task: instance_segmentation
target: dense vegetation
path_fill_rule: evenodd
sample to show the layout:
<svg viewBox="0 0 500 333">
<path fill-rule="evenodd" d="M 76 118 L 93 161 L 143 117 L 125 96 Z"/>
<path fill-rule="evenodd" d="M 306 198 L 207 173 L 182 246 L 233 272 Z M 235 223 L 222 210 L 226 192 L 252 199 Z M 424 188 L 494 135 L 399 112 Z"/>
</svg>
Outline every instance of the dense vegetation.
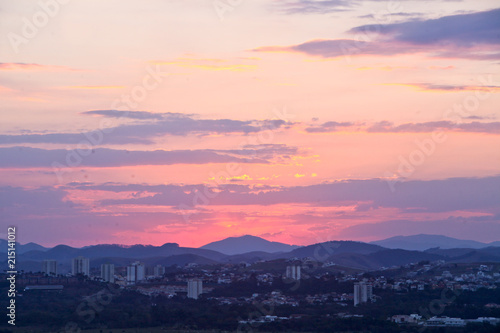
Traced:
<svg viewBox="0 0 500 333">
<path fill-rule="evenodd" d="M 302 298 L 309 294 L 332 292 L 350 292 L 353 288 L 351 283 L 337 283 L 327 279 L 302 281 L 296 288 L 291 284 L 280 281 L 271 286 L 258 283 L 254 278 L 247 281 L 216 288 L 213 293 L 207 294 L 199 300 L 193 300 L 180 296 L 169 298 L 161 296 L 151 298 L 131 290 L 118 289 L 111 285 L 90 281 L 82 281 L 80 285 L 68 286 L 62 291 L 28 291 L 17 297 L 17 325 L 23 327 L 37 327 L 42 332 L 63 331 L 65 327 L 77 327 L 83 329 L 95 328 L 99 329 L 143 327 L 163 327 L 171 329 L 216 329 L 230 331 L 240 330 L 267 331 L 341 332 L 346 331 L 379 332 L 401 332 L 402 328 L 386 320 L 390 315 L 417 313 L 428 317 L 432 315 L 445 315 L 453 317 L 474 318 L 481 316 L 500 317 L 500 309 L 484 308 L 485 304 L 500 301 L 500 288 L 493 290 L 481 289 L 476 292 L 443 295 L 441 290 L 432 290 L 396 293 L 392 291 L 375 290 L 375 294 L 381 296 L 376 303 L 366 304 L 355 308 L 350 304 L 343 306 L 333 302 L 320 305 L 306 303 Z M 298 306 L 272 306 L 260 304 L 259 302 L 228 305 L 221 305 L 215 300 L 207 299 L 213 296 L 227 296 L 238 297 L 254 293 L 263 294 L 277 289 L 285 295 L 294 296 L 301 300 Z M 301 318 L 268 323 L 238 324 L 240 320 L 254 319 L 264 315 L 289 316 L 293 314 L 302 314 Z M 426 332 L 498 332 L 498 327 L 482 325 L 470 325 L 463 329 L 427 329 Z M 340 318 L 335 315 L 340 312 L 363 315 L 363 318 Z M 7 284 L 2 281 L 0 285 L 0 293 L 6 294 Z M 0 330 L 9 330 L 4 320 L 0 325 Z M 417 327 L 407 327 L 406 332 L 418 332 Z M 438 303 L 443 307 L 434 312 L 430 309 Z M 0 307 L 7 307 L 6 298 L 1 298 Z M 440 304 L 435 300 L 443 300 Z"/>
</svg>

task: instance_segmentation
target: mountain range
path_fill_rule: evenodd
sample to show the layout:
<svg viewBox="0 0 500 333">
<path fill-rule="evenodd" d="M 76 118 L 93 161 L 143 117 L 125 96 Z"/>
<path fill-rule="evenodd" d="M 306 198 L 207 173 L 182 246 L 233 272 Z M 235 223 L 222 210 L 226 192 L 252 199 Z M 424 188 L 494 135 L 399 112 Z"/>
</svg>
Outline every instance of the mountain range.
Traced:
<svg viewBox="0 0 500 333">
<path fill-rule="evenodd" d="M 175 243 L 167 243 L 161 246 L 143 245 L 128 246 L 112 244 L 104 244 L 75 248 L 65 245 L 59 245 L 52 248 L 48 248 L 32 243 L 17 246 L 18 261 L 18 270 L 39 271 L 41 267 L 41 261 L 45 259 L 57 259 L 61 272 L 69 270 L 71 259 L 78 256 L 91 258 L 91 267 L 98 267 L 103 263 L 113 263 L 117 266 L 124 266 L 138 259 L 148 265 L 160 264 L 166 266 L 178 265 L 183 266 L 189 263 L 203 265 L 246 262 L 251 263 L 281 259 L 310 258 L 315 261 L 333 263 L 340 266 L 364 270 L 372 270 L 384 267 L 398 266 L 421 261 L 444 260 L 450 262 L 500 262 L 500 248 L 498 242 L 486 244 L 473 241 L 459 240 L 444 236 L 430 235 L 400 236 L 370 243 L 351 241 L 329 241 L 302 247 L 269 241 L 258 237 L 246 235 L 239 237 L 232 237 L 197 248 L 181 247 Z M 0 240 L 0 252 L 5 252 L 7 248 L 6 240 Z M 0 261 L 0 269 L 5 269 L 6 261 Z"/>
<path fill-rule="evenodd" d="M 481 249 L 491 246 L 500 246 L 500 241 L 489 243 L 482 243 L 477 241 L 457 239 L 441 235 L 434 235 L 418 234 L 420 235 L 404 236 L 397 236 L 372 242 L 370 243 L 393 249 L 400 249 L 424 251 L 425 250 L 438 247 L 442 249 L 463 248 Z"/>
</svg>

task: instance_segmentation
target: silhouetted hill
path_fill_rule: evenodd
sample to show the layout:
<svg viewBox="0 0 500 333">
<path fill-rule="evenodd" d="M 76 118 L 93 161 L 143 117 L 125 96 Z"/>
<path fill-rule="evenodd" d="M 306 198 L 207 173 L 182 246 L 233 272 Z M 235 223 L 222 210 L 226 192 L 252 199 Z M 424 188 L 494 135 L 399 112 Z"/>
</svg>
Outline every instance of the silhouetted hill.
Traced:
<svg viewBox="0 0 500 333">
<path fill-rule="evenodd" d="M 378 265 L 387 267 L 404 265 L 412 263 L 417 263 L 420 261 L 428 260 L 429 261 L 443 260 L 445 257 L 435 254 L 428 253 L 417 251 L 411 251 L 399 249 L 389 249 L 373 253 L 367 256 L 371 261 L 378 264 Z"/>
<path fill-rule="evenodd" d="M 329 257 L 329 261 L 334 263 L 339 266 L 341 266 L 358 269 L 365 270 L 370 270 L 377 269 L 382 266 L 374 262 L 366 255 L 355 253 L 340 253 Z"/>
<path fill-rule="evenodd" d="M 442 249 L 461 248 L 465 248 L 480 249 L 491 245 L 471 240 L 462 240 L 440 235 L 434 235 L 418 234 L 420 235 L 404 236 L 397 236 L 382 240 L 371 242 L 371 244 L 375 244 L 392 249 L 399 249 L 423 251 L 432 248 L 438 247 Z"/>
<path fill-rule="evenodd" d="M 217 251 L 229 255 L 233 255 L 245 253 L 258 251 L 271 253 L 280 252 L 287 252 L 299 247 L 297 246 L 276 242 L 272 242 L 259 237 L 248 235 L 238 237 L 231 237 L 204 245 L 199 249 L 207 249 Z"/>
<path fill-rule="evenodd" d="M 179 247 L 176 243 L 168 243 L 161 246 L 143 245 L 124 246 L 120 245 L 110 245 L 106 244 L 90 246 L 83 248 L 74 248 L 64 245 L 59 245 L 45 252 L 39 251 L 31 251 L 26 253 L 21 256 L 22 260 L 36 260 L 40 261 L 46 259 L 53 259 L 62 261 L 66 261 L 79 256 L 83 256 L 92 259 L 107 257 L 138 259 L 153 257 L 166 257 L 175 255 L 192 254 L 201 256 L 214 261 L 220 261 L 227 256 L 214 251 L 203 249 Z"/>
<path fill-rule="evenodd" d="M 37 251 L 47 251 L 49 248 L 44 247 L 38 244 L 30 242 L 23 245 L 16 243 L 16 251 L 18 254 L 22 254 L 27 252 L 36 250 Z M 0 239 L 0 253 L 6 253 L 7 251 L 7 240 L 3 239 Z"/>
<path fill-rule="evenodd" d="M 449 258 L 461 256 L 475 251 L 474 249 L 466 248 L 445 249 L 440 249 L 438 246 L 437 248 L 433 248 L 425 250 L 424 252 L 427 253 L 435 254 L 443 256 Z"/>
<path fill-rule="evenodd" d="M 75 248 L 65 245 L 59 245 L 51 249 L 37 250 L 38 244 L 26 244 L 26 249 L 32 248 L 36 249 L 18 255 L 18 270 L 41 271 L 41 261 L 45 259 L 56 259 L 61 273 L 69 271 L 71 259 L 81 255 L 91 259 L 90 266 L 97 269 L 102 263 L 112 263 L 119 267 L 125 266 L 134 261 L 139 260 L 149 266 L 160 264 L 167 266 L 176 265 L 183 266 L 189 263 L 196 263 L 202 265 L 222 263 L 236 263 L 245 262 L 253 264 L 259 261 L 269 261 L 261 265 L 279 261 L 286 265 L 286 259 L 297 258 L 311 258 L 315 261 L 322 262 L 332 262 L 340 266 L 365 270 L 371 270 L 414 263 L 425 260 L 431 261 L 440 260 L 461 263 L 486 262 L 500 262 L 500 247 L 487 247 L 479 249 L 465 248 L 444 249 L 436 247 L 421 251 L 415 251 L 400 249 L 389 249 L 378 245 L 352 241 L 332 241 L 296 248 L 289 245 L 267 241 L 258 237 L 246 236 L 237 238 L 227 239 L 210 244 L 217 246 L 221 244 L 225 246 L 239 241 L 245 244 L 234 251 L 239 252 L 244 248 L 262 245 L 268 249 L 275 249 L 293 248 L 287 252 L 278 252 L 254 251 L 232 255 L 227 255 L 210 249 L 181 247 L 175 243 L 167 243 L 161 246 L 143 245 L 126 246 L 113 244 L 105 244 L 89 246 L 82 248 Z M 0 269 L 6 269 L 6 261 L 1 261 Z"/>
<path fill-rule="evenodd" d="M 335 254 L 347 253 L 368 254 L 385 249 L 382 247 L 377 245 L 351 241 L 330 241 L 302 247 L 282 255 L 281 257 L 290 258 L 296 257 L 299 258 L 310 257 L 318 261 L 323 262 L 328 261 L 329 257 Z"/>
<path fill-rule="evenodd" d="M 488 248 L 478 249 L 463 248 L 461 249 L 441 249 L 437 248 L 426 250 L 425 253 L 430 253 L 440 255 L 446 258 L 447 261 L 461 263 L 486 262 L 500 262 L 500 247 L 486 247 Z"/>
<path fill-rule="evenodd" d="M 426 260 L 433 261 L 443 259 L 445 258 L 439 255 L 417 251 L 410 251 L 398 249 L 384 249 L 379 251 L 367 254 L 355 253 L 343 253 L 335 254 L 329 257 L 328 261 L 336 263 L 337 265 L 366 270 L 379 269 L 383 267 L 399 266 Z"/>
<path fill-rule="evenodd" d="M 242 262 L 253 263 L 257 261 L 264 260 L 270 260 L 276 257 L 276 254 L 268 253 L 269 252 L 256 251 L 252 251 L 254 252 L 249 252 L 247 253 L 229 256 L 224 259 L 225 262 L 232 263 L 238 263 Z"/>
</svg>

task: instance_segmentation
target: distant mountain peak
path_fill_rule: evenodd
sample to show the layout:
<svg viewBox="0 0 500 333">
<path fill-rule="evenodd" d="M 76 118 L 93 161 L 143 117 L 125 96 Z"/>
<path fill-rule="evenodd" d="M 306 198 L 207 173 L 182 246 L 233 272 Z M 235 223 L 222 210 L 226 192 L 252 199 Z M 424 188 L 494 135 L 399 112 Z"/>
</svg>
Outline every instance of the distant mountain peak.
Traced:
<svg viewBox="0 0 500 333">
<path fill-rule="evenodd" d="M 450 249 L 453 248 L 465 248 L 480 249 L 491 245 L 472 240 L 466 240 L 458 239 L 443 235 L 421 234 L 416 235 L 402 236 L 396 236 L 385 239 L 372 242 L 370 243 L 379 245 L 387 248 L 396 249 L 414 250 L 423 251 L 432 248 Z"/>
<path fill-rule="evenodd" d="M 265 252 L 269 253 L 284 252 L 288 252 L 298 248 L 298 246 L 286 244 L 278 242 L 269 241 L 260 237 L 251 235 L 245 235 L 241 236 L 237 236 L 229 237 L 219 241 L 212 242 L 199 248 L 206 249 L 217 251 L 224 254 L 230 255 L 234 255 L 252 252 Z"/>
</svg>

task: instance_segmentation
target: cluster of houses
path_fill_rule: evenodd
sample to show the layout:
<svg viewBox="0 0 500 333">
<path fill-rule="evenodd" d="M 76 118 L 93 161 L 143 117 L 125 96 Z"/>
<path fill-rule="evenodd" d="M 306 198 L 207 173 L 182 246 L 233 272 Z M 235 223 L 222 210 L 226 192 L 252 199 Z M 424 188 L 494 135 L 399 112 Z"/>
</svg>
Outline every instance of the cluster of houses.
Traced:
<svg viewBox="0 0 500 333">
<path fill-rule="evenodd" d="M 496 325 L 500 324 L 500 318 L 484 317 L 480 317 L 476 319 L 470 319 L 452 318 L 444 316 L 436 316 L 426 319 L 421 316 L 417 314 L 413 314 L 409 315 L 395 315 L 388 319 L 395 323 L 405 325 L 411 324 L 416 325 L 420 325 L 430 327 L 463 327 L 467 325 L 467 323 L 488 323 L 492 325 Z"/>
</svg>

